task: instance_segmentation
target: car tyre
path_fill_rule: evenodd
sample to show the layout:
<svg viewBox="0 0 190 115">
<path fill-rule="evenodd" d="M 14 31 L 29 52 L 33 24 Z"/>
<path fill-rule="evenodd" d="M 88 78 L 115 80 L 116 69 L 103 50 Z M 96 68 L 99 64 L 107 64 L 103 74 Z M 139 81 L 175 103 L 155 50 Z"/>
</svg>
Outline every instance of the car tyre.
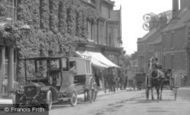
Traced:
<svg viewBox="0 0 190 115">
<path fill-rule="evenodd" d="M 72 106 L 76 106 L 78 102 L 77 96 L 77 92 L 75 91 L 73 91 L 71 95 L 70 102 L 70 103 Z"/>
</svg>

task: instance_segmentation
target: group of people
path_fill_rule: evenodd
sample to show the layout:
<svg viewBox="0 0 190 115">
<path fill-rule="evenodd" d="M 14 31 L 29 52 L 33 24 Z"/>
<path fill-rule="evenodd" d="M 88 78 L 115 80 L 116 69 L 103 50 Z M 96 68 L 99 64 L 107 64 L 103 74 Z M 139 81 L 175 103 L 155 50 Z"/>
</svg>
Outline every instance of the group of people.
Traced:
<svg viewBox="0 0 190 115">
<path fill-rule="evenodd" d="M 107 90 L 111 92 L 115 92 L 119 89 L 121 90 L 126 89 L 127 85 L 127 78 L 126 71 L 120 69 L 116 69 L 110 68 L 112 69 L 107 70 L 107 72 L 105 72 L 104 79 L 104 84 L 105 88 L 104 88 L 106 92 Z"/>
</svg>

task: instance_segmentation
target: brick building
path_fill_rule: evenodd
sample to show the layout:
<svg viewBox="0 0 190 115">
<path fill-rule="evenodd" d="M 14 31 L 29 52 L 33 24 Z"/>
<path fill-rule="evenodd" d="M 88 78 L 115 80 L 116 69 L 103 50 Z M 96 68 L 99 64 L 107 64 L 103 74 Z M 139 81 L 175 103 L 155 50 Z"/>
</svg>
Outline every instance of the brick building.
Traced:
<svg viewBox="0 0 190 115">
<path fill-rule="evenodd" d="M 190 85 L 190 76 L 189 49 L 189 28 L 190 12 L 189 7 L 190 1 L 188 0 L 181 0 L 181 9 L 179 9 L 179 1 L 177 0 L 173 0 L 172 5 L 173 3 L 172 16 L 172 20 L 162 28 L 160 29 L 154 29 L 150 30 L 148 34 L 142 38 L 138 40 L 138 42 L 139 64 L 142 71 L 146 72 L 147 70 L 147 66 L 146 64 L 148 60 L 151 56 L 155 56 L 158 57 L 159 61 L 163 66 L 163 67 L 167 69 L 168 68 L 172 69 L 173 73 L 174 74 L 178 74 L 176 75 L 182 74 L 185 76 L 184 81 L 184 85 Z M 152 46 L 150 43 L 151 40 L 154 41 Z M 144 52 L 147 52 L 143 55 L 142 55 L 144 50 Z"/>
<path fill-rule="evenodd" d="M 163 42 L 162 35 L 162 31 L 166 26 L 168 22 L 169 22 L 171 18 L 170 17 L 171 13 L 170 11 L 166 11 L 166 12 L 161 13 L 157 15 L 157 25 L 151 28 L 147 34 L 143 37 L 138 39 L 138 43 L 137 41 L 138 47 L 138 64 L 139 66 L 138 71 L 143 73 L 148 71 L 148 60 L 153 56 L 155 56 L 159 58 L 159 63 L 163 63 L 161 62 L 162 58 L 162 40 Z"/>
</svg>

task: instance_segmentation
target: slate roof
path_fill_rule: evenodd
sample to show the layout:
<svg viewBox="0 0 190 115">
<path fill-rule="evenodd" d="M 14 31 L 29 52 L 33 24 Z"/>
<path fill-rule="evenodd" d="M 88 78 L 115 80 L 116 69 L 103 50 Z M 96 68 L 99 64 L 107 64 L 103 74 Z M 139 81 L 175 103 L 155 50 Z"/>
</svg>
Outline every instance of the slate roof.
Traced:
<svg viewBox="0 0 190 115">
<path fill-rule="evenodd" d="M 151 38 L 151 36 L 153 36 L 157 31 L 157 29 L 155 28 L 153 29 L 149 32 L 142 38 L 138 39 L 138 42 L 142 42 L 147 40 Z"/>
<path fill-rule="evenodd" d="M 164 30 L 163 29 L 164 32 L 177 29 L 185 26 L 186 24 L 186 22 L 190 21 L 190 10 L 187 8 L 186 8 L 181 11 L 180 12 L 177 18 L 177 19 L 172 20 Z"/>
</svg>

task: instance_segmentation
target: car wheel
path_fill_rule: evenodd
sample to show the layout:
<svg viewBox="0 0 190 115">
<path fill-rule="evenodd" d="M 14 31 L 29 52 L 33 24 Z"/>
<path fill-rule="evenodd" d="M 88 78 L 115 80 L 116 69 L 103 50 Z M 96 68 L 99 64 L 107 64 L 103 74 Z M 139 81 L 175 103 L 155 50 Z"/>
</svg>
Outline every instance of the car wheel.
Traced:
<svg viewBox="0 0 190 115">
<path fill-rule="evenodd" d="M 75 91 L 73 91 L 71 96 L 70 103 L 72 106 L 76 106 L 78 101 L 77 96 L 77 92 Z"/>
<path fill-rule="evenodd" d="M 51 110 L 52 106 L 52 92 L 49 90 L 46 95 L 46 99 L 47 109 L 50 110 Z"/>
<path fill-rule="evenodd" d="M 92 103 L 93 92 L 92 89 L 89 89 L 87 95 L 88 98 L 87 98 L 90 103 Z"/>
</svg>

